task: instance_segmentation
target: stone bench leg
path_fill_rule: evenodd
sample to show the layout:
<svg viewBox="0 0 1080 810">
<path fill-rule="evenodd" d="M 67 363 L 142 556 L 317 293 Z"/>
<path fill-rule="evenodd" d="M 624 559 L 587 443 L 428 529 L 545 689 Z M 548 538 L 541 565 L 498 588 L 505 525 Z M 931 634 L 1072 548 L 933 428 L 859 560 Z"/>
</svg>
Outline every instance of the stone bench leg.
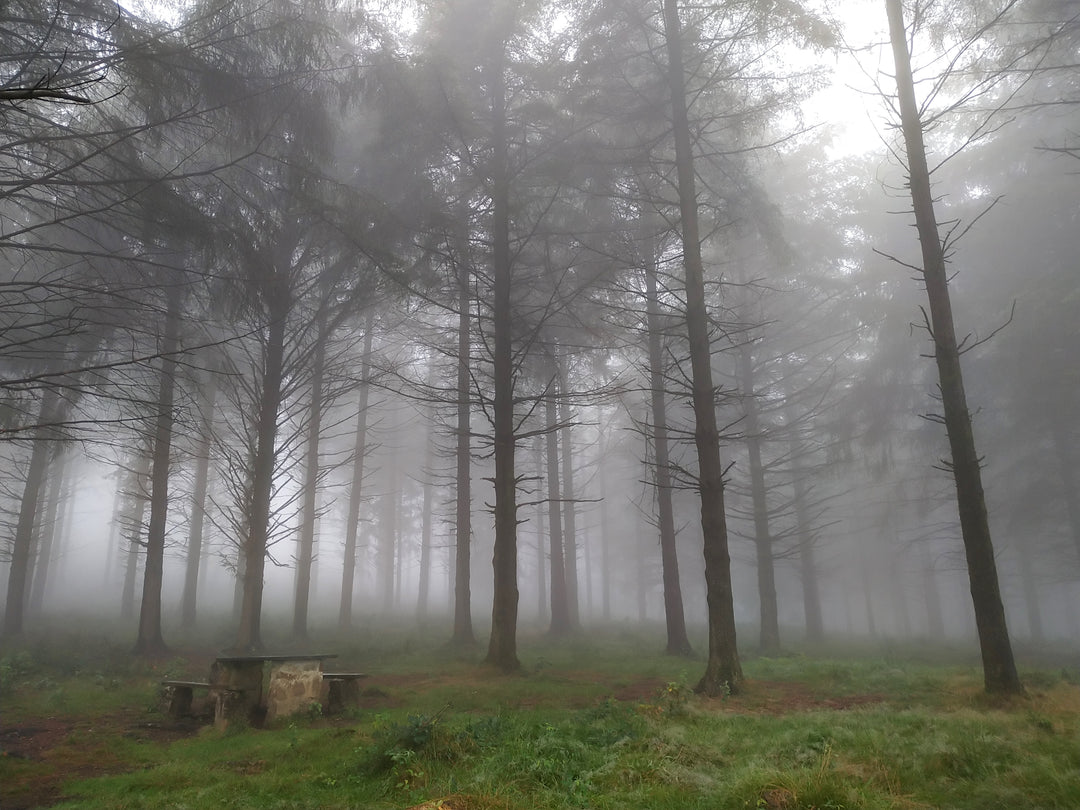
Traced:
<svg viewBox="0 0 1080 810">
<path fill-rule="evenodd" d="M 355 708 L 359 705 L 360 691 L 359 679 L 351 678 L 347 679 L 327 679 L 327 712 L 331 714 L 338 714 L 343 712 L 348 708 Z"/>
<path fill-rule="evenodd" d="M 225 731 L 231 722 L 238 721 L 244 724 L 251 722 L 252 707 L 249 699 L 240 691 L 222 688 L 213 690 L 212 695 L 214 699 L 214 726 L 219 731 Z"/>
<path fill-rule="evenodd" d="M 176 685 L 165 687 L 170 691 L 169 698 L 168 714 L 171 719 L 176 720 L 190 715 L 193 701 L 193 688 L 189 686 Z"/>
</svg>

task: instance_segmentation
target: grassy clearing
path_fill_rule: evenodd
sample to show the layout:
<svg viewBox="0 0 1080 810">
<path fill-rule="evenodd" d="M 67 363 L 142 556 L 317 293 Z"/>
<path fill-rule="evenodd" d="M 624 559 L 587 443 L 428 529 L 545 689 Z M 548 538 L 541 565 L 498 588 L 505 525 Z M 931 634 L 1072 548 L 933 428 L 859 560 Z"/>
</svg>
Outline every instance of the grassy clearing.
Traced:
<svg viewBox="0 0 1080 810">
<path fill-rule="evenodd" d="M 907 663 L 895 655 L 856 659 L 792 657 L 747 660 L 748 689 L 723 700 L 699 700 L 688 688 L 701 663 L 661 656 L 658 641 L 623 635 L 588 644 L 551 645 L 535 640 L 521 676 L 500 676 L 436 648 L 400 641 L 342 646 L 342 665 L 371 672 L 362 708 L 346 718 L 302 717 L 262 730 L 240 730 L 221 735 L 208 727 L 177 741 L 133 735 L 131 724 L 100 725 L 109 716 L 153 724 L 166 721 L 148 708 L 162 667 L 116 660 L 116 688 L 99 683 L 100 665 L 87 677 L 55 671 L 39 660 L 4 686 L 4 729 L 16 718 L 66 717 L 76 724 L 88 721 L 80 698 L 56 707 L 38 686 L 44 676 L 72 697 L 87 679 L 99 692 L 87 696 L 97 731 L 82 729 L 50 751 L 54 757 L 113 757 L 96 779 L 79 769 L 64 787 L 64 808 L 407 808 L 442 798 L 448 810 L 523 810 L 527 808 L 647 808 L 681 810 L 736 808 L 899 808 L 1080 808 L 1080 687 L 1072 670 L 1048 669 L 1027 672 L 1028 698 L 1004 704 L 992 704 L 980 694 L 981 675 L 971 667 Z M 50 760 L 12 760 L 0 758 L 0 784 L 9 785 Z M 164 664 L 182 670 L 183 658 Z"/>
</svg>

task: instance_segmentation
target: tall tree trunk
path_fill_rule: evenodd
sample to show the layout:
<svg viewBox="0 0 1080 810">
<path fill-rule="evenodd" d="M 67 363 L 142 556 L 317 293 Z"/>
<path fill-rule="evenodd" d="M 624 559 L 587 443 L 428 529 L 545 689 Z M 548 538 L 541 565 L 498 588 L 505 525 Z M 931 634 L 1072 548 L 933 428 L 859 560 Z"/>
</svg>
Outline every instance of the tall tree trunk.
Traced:
<svg viewBox="0 0 1080 810">
<path fill-rule="evenodd" d="M 23 489 L 12 549 L 4 616 L 3 633 L 4 637 L 15 637 L 23 634 L 25 613 L 33 559 L 33 544 L 35 521 L 40 509 L 40 499 L 49 457 L 57 435 L 50 423 L 54 422 L 59 408 L 59 398 L 54 389 L 48 388 L 43 393 L 38 415 L 38 425 L 34 431 L 29 465 Z"/>
<path fill-rule="evenodd" d="M 642 531 L 642 520 L 635 520 L 635 527 L 636 573 L 636 602 L 638 609 L 638 621 L 643 624 L 647 621 L 647 587 L 648 581 L 646 568 L 645 537 Z"/>
<path fill-rule="evenodd" d="M 378 586 L 382 612 L 386 615 L 392 613 L 395 603 L 395 573 L 398 569 L 398 554 L 401 492 L 402 486 L 399 475 L 398 454 L 393 451 L 387 471 L 387 490 L 382 499 L 382 511 L 379 529 L 378 570 Z M 391 415 L 390 433 L 398 440 L 399 424 L 396 410 Z"/>
<path fill-rule="evenodd" d="M 235 554 L 235 564 L 233 590 L 232 616 L 238 625 L 243 612 L 244 588 L 246 576 L 245 543 L 241 543 L 236 545 Z"/>
<path fill-rule="evenodd" d="M 149 520 L 141 604 L 137 637 L 134 648 L 135 654 L 154 655 L 168 651 L 162 635 L 162 604 L 163 567 L 169 497 L 168 491 L 171 466 L 171 449 L 174 421 L 173 409 L 181 315 L 184 295 L 184 289 L 178 281 L 171 281 L 168 288 L 165 332 L 161 347 L 161 363 L 154 438 Z"/>
<path fill-rule="evenodd" d="M 564 552 L 563 524 L 561 519 L 560 500 L 561 489 L 559 467 L 557 419 L 556 403 L 550 391 L 545 400 L 546 430 L 546 465 L 548 516 L 550 551 L 551 584 L 550 601 L 551 617 L 549 632 L 552 636 L 561 637 L 569 634 L 572 628 L 568 598 Z"/>
<path fill-rule="evenodd" d="M 313 351 L 311 388 L 300 530 L 298 541 L 296 584 L 292 633 L 296 639 L 308 638 L 308 619 L 318 506 L 319 458 L 326 342 L 328 338 L 326 325 L 328 300 L 329 296 L 325 292 L 316 317 L 316 344 Z"/>
<path fill-rule="evenodd" d="M 600 533 L 601 555 L 601 615 L 605 623 L 611 620 L 611 571 L 612 523 L 608 489 L 605 458 L 601 455 L 598 460 L 600 484 Z"/>
<path fill-rule="evenodd" d="M 965 392 L 951 306 L 945 258 L 934 210 L 933 197 L 923 138 L 923 128 L 915 93 L 901 0 L 886 0 L 898 91 L 898 97 L 909 172 L 909 183 L 923 260 L 923 280 L 926 287 L 944 417 L 951 453 L 951 461 L 983 666 L 985 688 L 989 693 L 1020 694 L 1023 690 L 1015 663 L 1001 596 L 977 452 Z"/>
<path fill-rule="evenodd" d="M 545 519 L 545 505 L 543 499 L 537 497 L 536 510 L 536 527 L 535 538 L 537 563 L 538 617 L 540 623 L 549 618 L 548 613 L 548 595 L 544 545 L 546 524 Z M 544 438 L 537 436 L 534 451 L 534 461 L 537 481 L 542 481 L 544 477 Z"/>
<path fill-rule="evenodd" d="M 133 617 L 137 579 L 138 566 L 143 546 L 142 537 L 145 510 L 148 500 L 149 479 L 152 455 L 149 447 L 141 447 L 129 478 L 130 484 L 130 499 L 125 510 L 125 520 L 128 537 L 128 548 L 125 557 L 124 579 L 121 591 L 121 618 Z"/>
<path fill-rule="evenodd" d="M 1080 563 L 1080 494 L 1076 482 L 1075 470 L 1070 451 L 1072 443 L 1065 429 L 1065 419 L 1057 418 L 1053 420 L 1052 429 L 1053 445 L 1058 466 L 1069 528 L 1073 543 L 1078 555 L 1078 563 Z"/>
<path fill-rule="evenodd" d="M 428 421 L 427 432 L 427 440 L 425 444 L 424 480 L 422 486 L 421 544 L 420 549 L 417 606 L 417 615 L 419 620 L 423 620 L 427 617 L 429 593 L 433 512 L 433 485 L 430 479 L 433 474 L 433 431 L 431 427 L 434 417 L 433 413 Z"/>
<path fill-rule="evenodd" d="M 371 362 L 375 310 L 372 306 L 366 313 L 357 422 L 354 445 L 353 472 L 349 494 L 339 614 L 339 627 L 343 630 L 351 628 L 353 596 L 356 562 L 357 538 L 362 495 L 367 436 L 367 416 L 370 386 Z"/>
<path fill-rule="evenodd" d="M 572 630 L 576 631 L 580 629 L 580 616 L 578 570 L 578 552 L 573 464 L 572 430 L 570 424 L 571 413 L 569 412 L 567 378 L 565 371 L 559 363 L 559 384 L 562 397 L 560 404 L 560 416 L 563 426 L 560 431 L 562 475 L 561 480 L 563 531 L 566 595 L 569 625 Z"/>
<path fill-rule="evenodd" d="M 29 606 L 32 615 L 40 615 L 43 608 L 46 586 L 51 570 L 51 562 L 54 557 L 61 523 L 59 506 L 69 488 L 67 484 L 68 472 L 66 468 L 66 455 L 62 452 L 54 452 L 46 474 L 50 481 L 44 518 L 35 527 L 37 554 L 37 560 L 34 566 Z"/>
<path fill-rule="evenodd" d="M 457 412 L 455 458 L 456 464 L 455 491 L 454 595 L 452 645 L 456 647 L 473 647 L 476 643 L 472 622 L 471 603 L 471 405 L 471 296 L 469 267 L 464 260 L 460 263 L 458 283 Z"/>
<path fill-rule="evenodd" d="M 802 460 L 808 455 L 808 449 L 802 437 L 800 419 L 792 403 L 795 395 L 792 374 L 787 360 L 783 357 L 781 362 L 784 385 L 784 412 L 789 438 L 788 448 L 791 460 L 792 494 L 799 563 L 800 580 L 802 591 L 806 640 L 814 645 L 824 642 L 824 626 L 818 569 L 815 559 L 816 538 L 811 523 L 808 501 L 807 472 L 802 465 Z"/>
<path fill-rule="evenodd" d="M 123 493 L 122 476 L 119 470 L 112 474 L 117 477 L 118 484 L 114 490 L 111 514 L 112 516 L 109 525 L 109 536 L 107 542 L 103 584 L 107 589 L 112 583 L 113 567 L 121 552 L 122 538 L 122 515 L 124 503 Z"/>
<path fill-rule="evenodd" d="M 491 91 L 492 131 L 492 154 L 490 176 L 492 211 L 491 216 L 493 292 L 492 311 L 494 339 L 493 349 L 495 498 L 495 532 L 493 556 L 493 594 L 491 631 L 486 662 L 505 672 L 517 671 L 521 667 L 516 651 L 516 636 L 519 596 L 517 577 L 517 521 L 514 414 L 514 371 L 512 347 L 512 264 L 510 245 L 508 142 L 506 114 L 505 57 L 505 41 L 500 31 L 493 62 L 488 69 Z"/>
<path fill-rule="evenodd" d="M 927 612 L 927 631 L 931 639 L 939 640 L 945 638 L 944 618 L 933 558 L 929 546 L 929 541 L 924 539 L 920 544 L 922 548 L 923 591 Z"/>
<path fill-rule="evenodd" d="M 211 445 L 216 406 L 217 386 L 217 373 L 212 368 L 203 389 L 202 425 L 195 447 L 196 465 L 193 488 L 189 533 L 186 553 L 185 576 L 181 602 L 181 626 L 188 630 L 195 628 L 197 614 L 197 603 L 199 575 L 203 557 L 203 537 L 205 527 Z"/>
<path fill-rule="evenodd" d="M 686 317 L 692 373 L 693 408 L 695 417 L 695 443 L 698 461 L 698 487 L 700 496 L 708 612 L 709 653 L 706 670 L 696 687 L 697 691 L 711 696 L 738 691 L 742 676 L 737 647 L 724 495 L 723 467 L 720 458 L 714 387 L 712 382 L 711 351 L 700 245 L 694 166 L 688 117 L 682 39 L 677 0 L 664 0 L 664 18 L 676 159 L 686 295 Z"/>
<path fill-rule="evenodd" d="M 662 342 L 663 327 L 658 292 L 655 248 L 650 237 L 646 251 L 645 276 L 652 419 L 652 433 L 658 521 L 667 640 L 666 651 L 669 655 L 689 656 L 694 654 L 687 634 L 677 552 L 677 544 L 672 497 L 673 490 L 669 455 L 667 401 L 664 379 L 663 347 Z"/>
<path fill-rule="evenodd" d="M 815 559 L 815 539 L 811 528 L 807 505 L 806 485 L 804 479 L 805 473 L 798 467 L 794 467 L 793 494 L 798 543 L 800 571 L 800 579 L 802 587 L 806 638 L 808 642 L 818 644 L 824 642 L 824 625 L 819 583 L 819 573 Z M 793 459 L 803 452 L 802 448 L 794 448 Z"/>
<path fill-rule="evenodd" d="M 877 630 L 870 578 L 869 568 L 866 562 L 865 553 L 860 545 L 858 553 L 858 559 L 860 571 L 860 577 L 864 599 L 864 608 L 868 634 L 872 637 L 877 637 Z"/>
<path fill-rule="evenodd" d="M 744 341 L 739 347 L 739 368 L 745 419 L 745 433 L 749 463 L 759 599 L 760 631 L 759 641 L 761 651 L 766 654 L 779 652 L 780 642 L 774 560 L 769 522 L 766 483 L 761 451 L 761 430 L 758 404 L 754 388 L 754 361 L 750 344 Z"/>
<path fill-rule="evenodd" d="M 269 320 L 264 351 L 264 361 L 257 418 L 255 455 L 252 468 L 250 511 L 243 553 L 243 588 L 240 618 L 236 642 L 236 649 L 247 651 L 257 650 L 262 646 L 261 623 L 265 565 L 270 527 L 271 501 L 276 463 L 276 441 L 282 393 L 285 330 L 291 295 L 282 279 L 274 279 L 270 292 Z"/>
<path fill-rule="evenodd" d="M 1043 626 L 1039 589 L 1030 555 L 1021 548 L 1016 550 L 1020 565 L 1022 585 L 1030 636 L 1033 641 L 1042 642 L 1045 638 Z"/>
</svg>

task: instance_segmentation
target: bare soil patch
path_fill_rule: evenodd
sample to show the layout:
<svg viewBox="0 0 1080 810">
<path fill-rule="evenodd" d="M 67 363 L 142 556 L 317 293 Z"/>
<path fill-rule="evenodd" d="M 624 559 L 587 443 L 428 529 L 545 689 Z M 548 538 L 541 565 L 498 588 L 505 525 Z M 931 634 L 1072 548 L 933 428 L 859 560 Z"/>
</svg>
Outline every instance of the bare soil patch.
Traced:
<svg viewBox="0 0 1080 810">
<path fill-rule="evenodd" d="M 69 781 L 128 771 L 134 767 L 131 762 L 123 760 L 111 749 L 110 742 L 120 736 L 142 742 L 167 744 L 196 733 L 202 724 L 195 720 L 172 723 L 147 723 L 144 714 L 132 711 L 90 720 L 76 720 L 54 717 L 43 718 L 17 725 L 0 724 L 0 755 L 6 762 L 5 777 L 0 784 L 0 806 L 5 810 L 25 810 L 50 806 L 61 800 L 63 784 Z"/>
</svg>

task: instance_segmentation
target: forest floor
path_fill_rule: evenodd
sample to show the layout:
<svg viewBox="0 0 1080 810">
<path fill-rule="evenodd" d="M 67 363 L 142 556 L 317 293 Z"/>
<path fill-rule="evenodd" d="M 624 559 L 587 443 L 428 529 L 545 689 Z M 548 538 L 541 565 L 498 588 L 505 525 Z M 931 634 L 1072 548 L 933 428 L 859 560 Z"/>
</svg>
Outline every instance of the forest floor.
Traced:
<svg viewBox="0 0 1080 810">
<path fill-rule="evenodd" d="M 0 808 L 200 808 L 204 807 L 521 809 L 527 808 L 776 808 L 787 810 L 875 808 L 1080 808 L 1080 671 L 1066 666 L 1024 671 L 1029 696 L 1002 704 L 982 695 L 978 672 L 970 666 L 917 663 L 898 656 L 749 658 L 745 686 L 736 695 L 706 700 L 692 694 L 687 676 L 702 662 L 642 652 L 640 642 L 577 640 L 562 647 L 549 641 L 518 676 L 503 676 L 437 647 L 368 644 L 343 653 L 340 664 L 369 671 L 358 706 L 344 716 L 324 717 L 317 711 L 260 729 L 244 728 L 218 733 L 203 719 L 170 720 L 163 712 L 159 680 L 206 671 L 213 653 L 198 647 L 155 661 L 133 659 L 116 646 L 104 657 L 39 646 L 7 654 L 0 663 Z"/>
</svg>

